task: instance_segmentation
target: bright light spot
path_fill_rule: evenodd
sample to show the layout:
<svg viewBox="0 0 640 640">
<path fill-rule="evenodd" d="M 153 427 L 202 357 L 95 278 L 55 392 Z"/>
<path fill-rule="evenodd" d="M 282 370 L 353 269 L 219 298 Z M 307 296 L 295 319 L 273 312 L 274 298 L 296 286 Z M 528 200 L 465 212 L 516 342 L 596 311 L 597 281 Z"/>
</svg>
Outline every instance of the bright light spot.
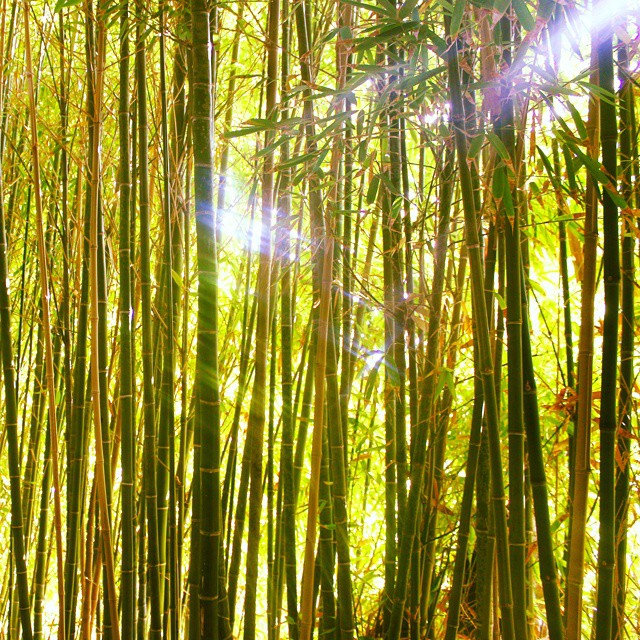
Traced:
<svg viewBox="0 0 640 640">
<path fill-rule="evenodd" d="M 370 371 L 380 364 L 380 362 L 384 356 L 384 352 L 379 350 L 375 350 L 367 353 L 364 358 L 364 366 L 366 371 Z"/>
<path fill-rule="evenodd" d="M 609 21 L 628 16 L 633 12 L 638 13 L 638 4 L 637 0 L 600 0 L 595 2 L 591 11 L 585 14 L 585 19 L 590 29 L 596 27 L 603 26 Z"/>
</svg>

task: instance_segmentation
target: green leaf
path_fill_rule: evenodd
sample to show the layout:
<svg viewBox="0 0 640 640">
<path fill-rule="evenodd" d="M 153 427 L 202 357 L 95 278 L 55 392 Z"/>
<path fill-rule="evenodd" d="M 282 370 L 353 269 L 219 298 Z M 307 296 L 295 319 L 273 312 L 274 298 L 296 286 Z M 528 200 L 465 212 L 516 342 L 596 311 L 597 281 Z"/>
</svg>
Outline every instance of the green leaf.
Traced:
<svg viewBox="0 0 640 640">
<path fill-rule="evenodd" d="M 533 278 L 529 278 L 527 282 L 531 288 L 532 289 L 537 293 L 543 296 L 547 296 L 548 295 L 548 291 L 534 279 Z"/>
<path fill-rule="evenodd" d="M 297 156 L 286 161 L 278 164 L 278 169 L 288 168 L 313 160 L 317 158 L 317 152 L 313 152 Z"/>
<path fill-rule="evenodd" d="M 393 387 L 398 387 L 400 384 L 400 376 L 399 371 L 392 356 L 387 356 L 385 364 L 385 372 L 388 378 L 389 384 Z"/>
<path fill-rule="evenodd" d="M 505 182 L 506 178 L 504 172 L 501 170 L 495 170 L 493 175 L 492 192 L 495 199 L 500 200 L 502 199 L 505 186 Z"/>
<path fill-rule="evenodd" d="M 225 138 L 230 139 L 254 133 L 263 132 L 268 130 L 272 130 L 276 128 L 276 123 L 274 120 L 263 118 L 253 118 L 244 123 L 239 130 L 226 132 L 224 135 Z"/>
<path fill-rule="evenodd" d="M 230 131 L 223 134 L 224 138 L 229 139 L 240 137 L 254 133 L 264 132 L 264 127 L 258 126 L 247 126 L 234 131 Z"/>
<path fill-rule="evenodd" d="M 574 160 L 568 147 L 564 146 L 563 145 L 562 150 L 565 162 L 565 165 L 567 173 L 567 180 L 569 184 L 569 188 L 571 192 L 575 193 L 577 191 L 577 187 L 574 164 Z"/>
<path fill-rule="evenodd" d="M 586 140 L 588 136 L 586 126 L 577 108 L 573 105 L 571 101 L 567 100 L 565 103 L 567 107 L 571 113 L 573 120 L 581 140 Z"/>
<path fill-rule="evenodd" d="M 586 81 L 582 81 L 577 83 L 585 88 L 590 93 L 604 101 L 610 104 L 615 103 L 615 96 L 610 92 L 604 88 Z"/>
<path fill-rule="evenodd" d="M 176 271 L 172 269 L 172 276 L 175 283 L 181 288 L 183 287 L 183 282 L 181 274 L 180 274 Z"/>
<path fill-rule="evenodd" d="M 429 40 L 435 46 L 440 57 L 444 57 L 448 49 L 447 42 L 427 26 L 423 24 L 420 28 L 418 36 L 418 40 L 421 41 Z"/>
<path fill-rule="evenodd" d="M 613 185 L 610 183 L 604 186 L 605 191 L 618 208 L 624 210 L 629 208 L 629 206 L 625 199 L 619 194 Z"/>
<path fill-rule="evenodd" d="M 401 80 L 398 84 L 399 89 L 408 90 L 415 85 L 424 82 L 437 75 L 444 72 L 446 68 L 445 64 L 428 71 L 422 72 L 417 74 L 413 74 L 401 79 Z"/>
<path fill-rule="evenodd" d="M 439 377 L 435 395 L 437 398 L 443 390 L 446 385 L 453 396 L 455 388 L 453 374 L 452 369 L 444 368 L 441 372 Z"/>
<path fill-rule="evenodd" d="M 535 25 L 535 20 L 531 14 L 524 0 L 512 0 L 512 5 L 517 16 L 522 26 L 526 31 L 530 31 L 534 29 Z"/>
<path fill-rule="evenodd" d="M 374 5 L 358 1 L 359 0 L 344 0 L 345 3 L 353 6 L 359 8 L 371 11 L 377 14 L 383 15 L 387 15 L 389 17 L 395 17 L 395 7 L 392 14 L 388 14 L 386 10 L 379 6 Z"/>
<path fill-rule="evenodd" d="M 506 147 L 502 141 L 499 136 L 492 132 L 486 132 L 486 136 L 489 141 L 496 150 L 498 154 L 505 163 L 510 164 L 510 157 Z"/>
<path fill-rule="evenodd" d="M 54 12 L 60 12 L 63 8 L 67 8 L 75 6 L 81 4 L 82 0 L 57 0 Z"/>
<path fill-rule="evenodd" d="M 562 188 L 558 179 L 552 167 L 550 160 L 538 144 L 536 147 L 547 172 L 549 178 L 553 185 L 554 189 L 561 190 Z"/>
<path fill-rule="evenodd" d="M 380 179 L 378 175 L 375 175 L 370 182 L 366 197 L 367 204 L 372 204 L 376 199 L 380 183 Z"/>
<path fill-rule="evenodd" d="M 452 13 L 450 29 L 452 38 L 458 35 L 460 29 L 465 7 L 466 5 L 466 0 L 455 0 Z"/>
<path fill-rule="evenodd" d="M 353 37 L 352 31 L 351 31 L 350 27 L 345 25 L 339 29 L 339 35 L 342 40 L 351 40 Z"/>
<path fill-rule="evenodd" d="M 383 355 L 381 351 L 380 356 L 369 370 L 365 387 L 364 394 L 365 400 L 369 401 L 371 399 L 376 383 L 378 371 L 383 360 Z"/>
<path fill-rule="evenodd" d="M 513 218 L 515 214 L 515 210 L 514 210 L 510 185 L 508 180 L 506 167 L 502 166 L 497 168 L 493 176 L 493 196 L 501 200 L 506 214 L 509 219 Z"/>
<path fill-rule="evenodd" d="M 413 11 L 417 5 L 419 0 L 405 0 L 400 9 L 398 13 L 400 18 L 403 19 L 407 18 L 412 15 Z"/>
<path fill-rule="evenodd" d="M 382 10 L 384 14 L 395 18 L 397 15 L 397 11 L 395 3 L 388 0 L 377 0 L 379 6 Z"/>
<path fill-rule="evenodd" d="M 483 131 L 477 135 L 473 137 L 470 144 L 468 149 L 467 156 L 470 159 L 474 159 L 482 149 L 484 143 L 485 137 Z"/>
<path fill-rule="evenodd" d="M 510 0 L 493 0 L 493 10 L 501 16 L 506 12 L 510 4 Z"/>
<path fill-rule="evenodd" d="M 582 151 L 577 145 L 573 145 L 572 148 L 574 152 L 578 155 L 587 169 L 597 181 L 603 184 L 609 184 L 609 178 L 601 168 L 598 162 Z"/>
</svg>

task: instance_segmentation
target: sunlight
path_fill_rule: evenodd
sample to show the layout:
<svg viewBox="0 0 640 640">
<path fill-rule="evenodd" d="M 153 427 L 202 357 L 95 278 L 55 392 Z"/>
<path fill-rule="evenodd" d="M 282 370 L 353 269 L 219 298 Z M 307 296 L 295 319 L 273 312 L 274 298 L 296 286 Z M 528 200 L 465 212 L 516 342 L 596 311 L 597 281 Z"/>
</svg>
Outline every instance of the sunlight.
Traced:
<svg viewBox="0 0 640 640">
<path fill-rule="evenodd" d="M 592 3 L 591 9 L 573 17 L 564 28 L 567 38 L 563 38 L 562 47 L 562 54 L 558 64 L 561 79 L 575 78 L 577 70 L 580 73 L 588 72 L 589 64 L 589 56 L 585 53 L 590 49 L 591 35 L 594 30 L 601 27 L 608 22 L 612 21 L 616 39 L 630 42 L 637 39 L 640 35 L 639 27 L 640 23 L 640 4 L 635 0 L 598 0 Z M 618 77 L 615 83 L 619 83 Z"/>
<path fill-rule="evenodd" d="M 259 248 L 260 229 L 261 225 L 258 207 L 258 202 L 247 202 L 246 194 L 239 188 L 235 179 L 231 176 L 227 176 L 225 182 L 226 206 L 217 212 L 217 223 L 220 234 L 224 240 L 233 240 L 243 248 L 248 249 L 251 241 L 251 250 L 255 251 Z M 251 219 L 251 208 L 254 208 L 253 223 Z"/>
<path fill-rule="evenodd" d="M 584 19 L 590 29 L 597 28 L 612 20 L 630 15 L 633 13 L 637 14 L 639 9 L 637 0 L 601 0 L 595 2 L 591 11 L 585 14 Z"/>
</svg>

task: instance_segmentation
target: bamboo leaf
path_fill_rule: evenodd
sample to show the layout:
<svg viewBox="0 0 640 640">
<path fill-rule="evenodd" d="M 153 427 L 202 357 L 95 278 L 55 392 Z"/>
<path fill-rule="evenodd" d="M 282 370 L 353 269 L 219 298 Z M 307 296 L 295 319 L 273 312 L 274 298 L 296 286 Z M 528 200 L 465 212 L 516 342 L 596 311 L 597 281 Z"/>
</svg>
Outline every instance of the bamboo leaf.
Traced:
<svg viewBox="0 0 640 640">
<path fill-rule="evenodd" d="M 508 152 L 504 144 L 500 138 L 496 134 L 492 132 L 486 132 L 485 135 L 500 157 L 506 164 L 510 164 L 510 157 Z"/>
<path fill-rule="evenodd" d="M 613 185 L 610 182 L 606 184 L 605 183 L 604 188 L 611 199 L 619 209 L 624 210 L 629 208 L 627 201 L 621 196 Z"/>
<path fill-rule="evenodd" d="M 312 160 L 317 159 L 318 155 L 317 152 L 311 152 L 306 154 L 300 155 L 283 162 L 278 163 L 278 169 L 282 169 L 289 168 L 305 163 Z"/>
<path fill-rule="evenodd" d="M 547 156 L 538 144 L 536 147 L 549 177 L 555 189 L 561 190 L 561 186 L 559 182 L 558 177 L 554 172 L 550 162 Z"/>
<path fill-rule="evenodd" d="M 393 12 L 389 13 L 389 6 L 383 7 L 359 1 L 360 0 L 344 0 L 345 3 L 358 8 L 368 10 L 380 15 L 385 15 L 389 17 L 395 17 L 396 12 L 394 6 L 391 11 Z"/>
<path fill-rule="evenodd" d="M 523 28 L 527 31 L 532 31 L 535 26 L 535 20 L 529 10 L 524 0 L 512 0 L 512 5 L 517 16 Z"/>
<path fill-rule="evenodd" d="M 380 182 L 380 177 L 376 174 L 371 180 L 366 196 L 366 200 L 368 204 L 372 204 L 376 199 Z"/>
<path fill-rule="evenodd" d="M 585 124 L 579 112 L 573 103 L 569 99 L 565 103 L 571 114 L 575 125 L 579 135 L 582 140 L 586 140 L 588 136 L 587 129 Z"/>
<path fill-rule="evenodd" d="M 364 396 L 365 400 L 370 401 L 376 384 L 378 371 L 383 360 L 383 353 L 379 351 L 379 358 L 375 361 L 373 365 L 370 369 L 368 373 L 364 392 Z"/>
<path fill-rule="evenodd" d="M 420 0 L 405 0 L 405 1 L 400 8 L 398 14 L 401 19 L 405 19 L 412 15 L 413 11 L 416 7 L 419 1 Z"/>
<path fill-rule="evenodd" d="M 474 159 L 482 149 L 484 143 L 485 137 L 483 131 L 477 135 L 473 137 L 469 146 L 468 153 L 469 159 Z"/>
<path fill-rule="evenodd" d="M 571 155 L 570 150 L 567 146 L 562 146 L 562 152 L 564 157 L 568 183 L 569 183 L 569 188 L 571 192 L 575 192 L 577 189 L 577 187 L 574 164 L 574 160 Z"/>
<path fill-rule="evenodd" d="M 56 13 L 60 11 L 64 8 L 68 8 L 71 7 L 76 6 L 82 3 L 82 0 L 58 0 L 54 10 Z"/>
<path fill-rule="evenodd" d="M 426 81 L 442 73 L 446 70 L 446 66 L 443 65 L 427 71 L 416 74 L 413 74 L 404 78 L 398 83 L 398 87 L 404 90 L 408 90 L 415 85 Z"/>
<path fill-rule="evenodd" d="M 466 0 L 455 0 L 451 19 L 451 24 L 450 28 L 452 37 L 456 37 L 458 34 L 460 29 L 465 7 L 466 5 Z"/>
<path fill-rule="evenodd" d="M 435 393 L 435 397 L 439 397 L 443 390 L 446 385 L 452 394 L 455 392 L 455 387 L 453 373 L 450 369 L 444 368 L 440 373 Z"/>
</svg>

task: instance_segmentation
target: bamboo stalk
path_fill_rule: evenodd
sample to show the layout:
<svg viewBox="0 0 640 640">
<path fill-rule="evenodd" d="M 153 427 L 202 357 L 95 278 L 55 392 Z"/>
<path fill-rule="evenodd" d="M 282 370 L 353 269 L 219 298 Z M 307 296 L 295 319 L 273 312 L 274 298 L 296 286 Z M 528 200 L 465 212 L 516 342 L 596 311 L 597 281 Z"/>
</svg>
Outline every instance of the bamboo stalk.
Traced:
<svg viewBox="0 0 640 640">
<path fill-rule="evenodd" d="M 44 226 L 44 220 L 40 179 L 40 168 L 35 97 L 31 56 L 29 8 L 29 4 L 26 0 L 23 4 L 24 15 L 26 70 L 27 87 L 29 98 L 30 124 L 32 140 L 31 146 L 32 154 L 32 166 L 36 208 L 36 225 L 39 260 L 40 283 L 42 295 L 41 302 L 45 356 L 46 383 L 48 403 L 48 410 L 51 445 L 54 500 L 54 525 L 56 537 L 56 556 L 57 562 L 59 619 L 58 638 L 65 639 L 64 572 L 62 536 L 62 522 L 60 492 L 58 431 L 56 411 L 55 384 L 49 303 L 49 274 Z"/>
<path fill-rule="evenodd" d="M 598 236 L 597 211 L 597 193 L 593 177 L 588 173 L 586 190 L 583 256 L 583 274 L 578 355 L 578 391 L 575 448 L 575 481 L 573 489 L 570 529 L 571 533 L 565 597 L 565 623 L 567 640 L 577 640 L 581 639 L 583 571 L 585 550 L 585 529 L 587 514 L 588 488 L 590 469 L 590 439 L 591 425 L 594 322 L 594 300 L 596 285 L 597 246 Z M 593 156 L 597 145 L 599 125 L 599 99 L 591 94 L 589 105 L 589 114 L 587 126 L 588 138 L 587 152 Z M 595 47 L 592 46 L 592 72 L 590 81 L 597 85 L 597 73 L 595 69 Z"/>
<path fill-rule="evenodd" d="M 467 161 L 467 140 L 464 129 L 464 115 L 457 55 L 457 45 L 454 41 L 447 61 L 453 122 L 465 221 L 465 240 L 468 250 L 474 311 L 477 319 L 475 338 L 478 342 L 480 370 L 482 377 L 485 402 L 485 419 L 488 427 L 491 464 L 491 485 L 496 531 L 499 576 L 500 605 L 503 628 L 503 635 L 506 640 L 514 638 L 511 580 L 511 574 L 508 550 L 508 541 L 501 460 L 499 433 L 499 416 L 493 377 L 494 375 L 489 336 L 489 326 L 484 294 L 482 257 L 479 243 L 473 185 Z"/>
<path fill-rule="evenodd" d="M 216 48 L 212 45 L 210 37 L 210 12 L 208 4 L 203 0 L 191 0 L 192 51 L 192 81 L 191 88 L 193 104 L 192 133 L 194 160 L 194 184 L 198 277 L 198 314 L 196 370 L 197 396 L 196 431 L 200 447 L 197 471 L 199 475 L 200 535 L 197 552 L 192 559 L 200 570 L 199 612 L 191 610 L 190 614 L 200 626 L 200 636 L 212 640 L 218 639 L 218 615 L 221 536 L 220 469 L 220 401 L 218 371 L 218 305 L 216 219 L 213 197 L 213 110 L 212 85 L 214 78 Z"/>
<path fill-rule="evenodd" d="M 617 421 L 616 401 L 617 397 L 618 325 L 620 278 L 618 208 L 606 186 L 603 190 L 603 274 L 605 307 L 604 311 L 603 328 L 600 418 L 599 424 L 600 436 L 600 519 L 599 526 L 597 586 L 597 605 L 595 622 L 596 640 L 610 640 L 612 627 L 615 561 L 615 477 L 616 473 L 615 444 Z M 613 98 L 600 101 L 600 136 L 602 164 L 610 180 L 609 188 L 615 189 L 617 182 L 617 127 L 614 85 L 613 29 L 609 21 L 603 21 L 598 36 L 597 54 L 599 86 Z"/>
<path fill-rule="evenodd" d="M 618 429 L 616 458 L 619 462 L 616 467 L 615 504 L 615 541 L 616 545 L 615 610 L 612 621 L 612 639 L 619 640 L 624 637 L 627 576 L 627 524 L 629 501 L 630 457 L 630 435 L 633 429 L 632 419 L 631 393 L 633 382 L 634 318 L 634 281 L 635 265 L 633 232 L 628 216 L 630 212 L 623 212 L 623 234 L 621 242 L 622 262 L 622 293 L 621 300 L 622 322 L 620 345 L 620 375 L 618 405 Z M 634 111 L 634 89 L 629 77 L 628 47 L 621 42 L 618 53 L 619 76 L 621 84 L 619 92 L 619 135 L 620 163 L 619 167 L 621 192 L 629 207 L 634 205 L 632 146 Z"/>
<path fill-rule="evenodd" d="M 119 238 L 120 278 L 120 384 L 119 392 L 122 439 L 122 482 L 121 486 L 122 516 L 121 590 L 122 598 L 121 635 L 124 640 L 133 640 L 135 629 L 135 581 L 136 577 L 135 548 L 135 479 L 136 471 L 134 415 L 134 385 L 132 365 L 133 346 L 132 331 L 132 315 L 133 307 L 131 293 L 132 282 L 131 247 L 131 192 L 129 119 L 129 12 L 128 1 L 123 5 L 120 26 L 120 49 L 119 140 L 120 233 Z"/>
<path fill-rule="evenodd" d="M 92 174 L 91 209 L 90 261 L 89 272 L 90 276 L 91 342 L 91 381 L 96 453 L 96 465 L 95 472 L 100 513 L 101 547 L 104 557 L 106 571 L 107 601 L 114 640 L 119 640 L 117 601 L 110 512 L 107 479 L 108 452 L 103 449 L 102 391 L 100 387 L 100 357 L 99 280 L 99 206 L 100 160 L 99 152 L 101 128 L 105 46 L 105 26 L 102 13 L 104 9 L 101 5 L 98 9 L 97 22 L 96 64 L 94 71 L 94 85 L 95 93 L 93 121 L 95 127 L 92 152 Z"/>
</svg>

